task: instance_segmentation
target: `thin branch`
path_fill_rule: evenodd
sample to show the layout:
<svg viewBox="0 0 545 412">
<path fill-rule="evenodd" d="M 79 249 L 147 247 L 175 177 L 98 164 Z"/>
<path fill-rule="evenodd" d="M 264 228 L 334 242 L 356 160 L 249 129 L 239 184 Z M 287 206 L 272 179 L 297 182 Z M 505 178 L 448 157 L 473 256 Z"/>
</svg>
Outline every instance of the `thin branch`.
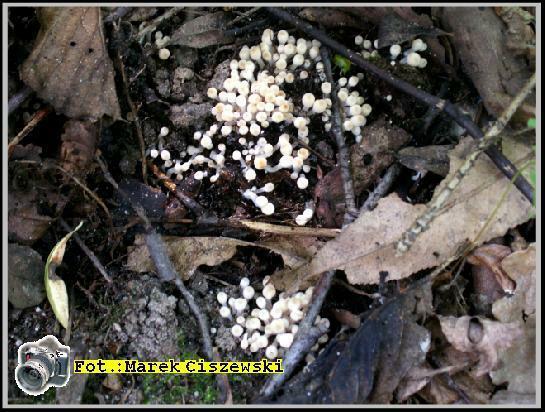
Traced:
<svg viewBox="0 0 545 412">
<path fill-rule="evenodd" d="M 18 134 L 9 142 L 8 147 L 8 158 L 11 156 L 16 145 L 20 143 L 22 139 L 28 135 L 36 126 L 43 119 L 52 111 L 51 107 L 47 106 L 47 107 L 41 109 L 36 112 L 30 120 Z"/>
<path fill-rule="evenodd" d="M 477 125 L 455 105 L 446 100 L 441 99 L 425 92 L 402 80 L 395 77 L 390 73 L 379 68 L 366 60 L 356 52 L 352 51 L 340 43 L 332 39 L 322 31 L 315 28 L 310 24 L 281 9 L 273 7 L 264 7 L 268 12 L 279 18 L 292 24 L 298 29 L 313 37 L 339 54 L 347 58 L 353 63 L 384 81 L 390 84 L 429 106 L 434 106 L 445 112 L 474 138 L 480 140 L 484 135 Z M 485 152 L 499 169 L 510 179 L 517 174 L 515 166 L 495 147 L 489 147 Z M 530 184 L 526 179 L 519 175 L 514 182 L 515 186 L 519 189 L 526 198 L 533 202 L 534 190 Z"/>
<path fill-rule="evenodd" d="M 339 164 L 343 186 L 345 199 L 345 206 L 344 225 L 350 224 L 358 215 L 355 199 L 353 183 L 349 165 L 350 161 L 350 157 L 343 132 L 341 128 L 341 107 L 336 93 L 331 93 L 332 104 L 331 131 L 335 138 L 339 155 Z M 335 83 L 332 75 L 330 55 L 327 46 L 321 49 L 321 55 L 324 66 L 327 79 L 330 84 L 335 91 Z"/>
<path fill-rule="evenodd" d="M 33 91 L 30 87 L 26 86 L 24 86 L 21 90 L 11 97 L 8 102 L 8 115 L 11 115 L 27 98 L 31 95 Z"/>
<path fill-rule="evenodd" d="M 104 267 L 93 252 L 89 249 L 77 233 L 73 233 L 72 237 L 91 261 L 95 267 L 108 283 L 112 282 L 111 278 Z M 66 231 L 71 232 L 72 228 L 70 227 L 64 219 L 60 218 L 59 221 L 61 225 Z"/>
<path fill-rule="evenodd" d="M 395 163 L 389 167 L 387 171 L 379 183 L 374 190 L 368 197 L 360 209 L 360 214 L 374 209 L 378 203 L 379 199 L 383 197 L 388 191 L 399 174 L 401 170 L 399 164 Z"/>
<path fill-rule="evenodd" d="M 406 253 L 414 243 L 418 236 L 425 231 L 426 231 L 430 224 L 440 213 L 440 211 L 450 197 L 452 193 L 459 185 L 463 179 L 471 169 L 482 152 L 493 143 L 497 140 L 500 134 L 518 108 L 535 86 L 537 76 L 533 74 L 526 84 L 503 112 L 496 122 L 490 127 L 483 139 L 481 139 L 475 150 L 469 155 L 465 161 L 447 183 L 445 188 L 437 195 L 422 215 L 418 217 L 410 228 L 404 232 L 396 248 L 399 255 Z"/>
<path fill-rule="evenodd" d="M 159 25 L 164 21 L 172 17 L 178 13 L 183 10 L 183 7 L 173 7 L 168 10 L 163 14 L 155 19 L 147 26 L 138 33 L 136 37 L 137 37 L 141 43 L 146 35 L 156 29 L 158 25 Z"/>
</svg>

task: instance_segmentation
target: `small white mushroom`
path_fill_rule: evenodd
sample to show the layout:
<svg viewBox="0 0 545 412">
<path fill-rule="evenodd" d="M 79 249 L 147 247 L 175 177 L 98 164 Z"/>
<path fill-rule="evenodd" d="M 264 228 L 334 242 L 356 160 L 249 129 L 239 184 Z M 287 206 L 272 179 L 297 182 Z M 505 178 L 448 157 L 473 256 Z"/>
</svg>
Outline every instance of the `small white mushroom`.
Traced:
<svg viewBox="0 0 545 412">
<path fill-rule="evenodd" d="M 241 277 L 240 284 L 241 288 L 244 288 L 250 285 L 250 281 L 249 278 L 245 277 L 243 277 L 242 279 Z"/>
<path fill-rule="evenodd" d="M 244 330 L 242 326 L 238 324 L 232 326 L 231 331 L 232 335 L 238 338 L 239 337 L 243 334 Z"/>
<path fill-rule="evenodd" d="M 275 296 L 276 292 L 275 286 L 269 283 L 265 285 L 262 292 L 264 298 L 270 301 L 270 300 Z"/>
<path fill-rule="evenodd" d="M 227 303 L 228 297 L 226 293 L 222 291 L 221 291 L 217 293 L 217 299 L 218 301 L 221 305 L 225 305 Z"/>
<path fill-rule="evenodd" d="M 224 318 L 231 318 L 231 310 L 226 306 L 222 306 L 219 312 L 221 317 Z"/>
<path fill-rule="evenodd" d="M 276 336 L 276 340 L 281 348 L 288 348 L 292 345 L 294 336 L 292 333 L 281 333 Z"/>
<path fill-rule="evenodd" d="M 237 298 L 239 299 L 235 299 L 234 306 L 234 308 L 237 314 L 239 314 L 243 312 L 246 308 L 247 306 L 247 300 L 243 298 Z"/>
<path fill-rule="evenodd" d="M 262 296 L 261 296 L 255 299 L 255 301 L 257 306 L 261 309 L 265 309 L 267 305 L 267 303 L 266 299 Z"/>
<path fill-rule="evenodd" d="M 169 59 L 170 55 L 170 50 L 166 48 L 161 48 L 158 53 L 158 55 L 161 60 L 165 60 Z"/>
<path fill-rule="evenodd" d="M 255 317 L 250 317 L 246 319 L 245 326 L 248 331 L 259 329 L 261 328 L 261 322 L 259 318 Z"/>
<path fill-rule="evenodd" d="M 271 345 L 267 347 L 265 351 L 265 356 L 269 359 L 276 359 L 278 355 L 278 350 L 276 346 L 275 345 Z"/>
<path fill-rule="evenodd" d="M 255 294 L 255 291 L 253 287 L 251 286 L 247 286 L 243 289 L 242 293 L 243 297 L 248 300 L 252 299 Z"/>
</svg>

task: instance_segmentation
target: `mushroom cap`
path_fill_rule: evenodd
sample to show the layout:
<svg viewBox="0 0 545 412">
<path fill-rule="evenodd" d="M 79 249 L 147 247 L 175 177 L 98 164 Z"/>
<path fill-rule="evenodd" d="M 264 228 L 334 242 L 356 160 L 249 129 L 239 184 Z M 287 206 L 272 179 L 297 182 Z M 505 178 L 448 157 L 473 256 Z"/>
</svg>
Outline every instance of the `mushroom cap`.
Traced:
<svg viewBox="0 0 545 412">
<path fill-rule="evenodd" d="M 281 348 L 288 348 L 292 345 L 294 336 L 292 333 L 281 333 L 276 336 L 276 340 Z"/>
<path fill-rule="evenodd" d="M 244 330 L 242 326 L 238 324 L 236 324 L 231 328 L 231 332 L 235 337 L 239 337 L 243 334 Z"/>
</svg>

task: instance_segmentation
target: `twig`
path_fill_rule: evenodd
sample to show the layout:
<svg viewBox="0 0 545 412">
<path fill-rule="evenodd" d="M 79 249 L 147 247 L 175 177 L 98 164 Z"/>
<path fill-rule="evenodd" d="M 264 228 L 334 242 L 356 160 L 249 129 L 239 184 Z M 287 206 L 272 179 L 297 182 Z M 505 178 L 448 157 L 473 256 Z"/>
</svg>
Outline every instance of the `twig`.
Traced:
<svg viewBox="0 0 545 412">
<path fill-rule="evenodd" d="M 183 7 L 173 7 L 160 16 L 156 18 L 147 26 L 138 33 L 137 37 L 141 43 L 146 35 L 156 29 L 159 24 L 166 20 L 170 18 L 179 12 L 182 11 Z"/>
<path fill-rule="evenodd" d="M 142 130 L 138 114 L 138 112 L 130 95 L 126 72 L 121 56 L 120 51 L 116 50 L 114 61 L 121 76 L 123 85 L 123 91 L 131 112 L 133 116 L 133 120 L 140 148 L 142 177 L 143 182 L 147 184 L 147 167 L 145 151 L 145 144 Z M 116 24 L 115 31 L 120 30 Z"/>
<path fill-rule="evenodd" d="M 8 158 L 11 156 L 16 145 L 34 129 L 38 123 L 42 120 L 52 111 L 51 107 L 47 106 L 47 107 L 41 109 L 36 112 L 28 123 L 24 127 L 12 140 L 8 145 Z"/>
<path fill-rule="evenodd" d="M 454 190 L 458 187 L 462 180 L 472 168 L 480 154 L 491 144 L 497 139 L 519 106 L 525 99 L 535 86 L 536 76 L 534 73 L 527 83 L 512 101 L 493 125 L 489 129 L 483 139 L 480 140 L 476 148 L 467 158 L 446 185 L 445 189 L 437 195 L 435 199 L 423 214 L 416 219 L 411 228 L 404 232 L 396 248 L 399 255 L 403 254 L 408 251 L 418 236 L 428 228 L 430 223 L 439 215 L 441 209 L 447 201 Z"/>
<path fill-rule="evenodd" d="M 241 220 L 239 221 L 231 221 L 235 226 L 235 227 L 240 225 L 253 230 L 280 235 L 298 236 L 329 237 L 334 238 L 340 233 L 340 229 L 320 228 L 285 226 L 247 220 Z"/>
<path fill-rule="evenodd" d="M 72 237 L 91 261 L 95 267 L 108 283 L 112 282 L 111 278 L 104 267 L 93 252 L 89 249 L 77 233 L 73 233 Z M 59 221 L 62 227 L 70 233 L 72 229 L 67 223 L 64 219 L 60 218 Z"/>
<path fill-rule="evenodd" d="M 393 182 L 399 174 L 401 168 L 398 163 L 394 163 L 394 164 L 390 166 L 385 174 L 379 183 L 374 190 L 368 197 L 360 209 L 360 214 L 374 209 L 378 203 L 379 199 L 385 195 L 393 184 Z"/>
<path fill-rule="evenodd" d="M 435 106 L 446 113 L 469 133 L 474 138 L 479 140 L 483 137 L 483 133 L 476 124 L 455 105 L 448 101 L 429 94 L 404 81 L 397 78 L 388 72 L 381 69 L 364 59 L 357 53 L 348 49 L 340 43 L 332 39 L 322 31 L 315 28 L 310 24 L 283 10 L 272 7 L 264 7 L 267 11 L 275 16 L 292 24 L 298 29 L 312 36 L 339 54 L 347 58 L 353 63 L 384 81 L 390 84 L 429 106 Z M 490 147 L 485 151 L 497 167 L 510 179 L 516 175 L 516 169 L 512 163 L 495 147 Z M 526 179 L 519 175 L 514 182 L 515 186 L 520 190 L 527 199 L 533 202 L 534 191 L 531 185 Z"/>
<path fill-rule="evenodd" d="M 21 90 L 11 97 L 8 102 L 8 115 L 12 114 L 32 93 L 33 91 L 30 87 L 26 86 L 24 86 Z"/>
<path fill-rule="evenodd" d="M 261 7 L 256 7 L 252 8 L 248 11 L 243 13 L 228 23 L 226 25 L 227 28 L 234 26 L 235 24 L 244 19 L 247 18 L 256 12 L 259 11 Z"/>
<path fill-rule="evenodd" d="M 345 203 L 344 225 L 347 225 L 354 221 L 358 214 L 356 206 L 353 184 L 349 163 L 350 163 L 350 157 L 341 126 L 341 121 L 340 104 L 336 93 L 331 93 L 332 104 L 331 131 L 335 138 L 339 155 L 339 164 L 344 191 Z M 324 66 L 327 79 L 331 84 L 332 90 L 336 90 L 331 68 L 331 62 L 329 54 L 329 50 L 326 46 L 321 49 L 321 55 Z"/>
<path fill-rule="evenodd" d="M 201 216 L 205 214 L 204 208 L 197 202 L 179 190 L 174 182 L 154 164 L 150 161 L 149 165 L 152 172 L 163 184 L 167 189 L 171 192 L 187 207 L 197 216 Z"/>
<path fill-rule="evenodd" d="M 185 286 L 179 275 L 177 273 L 166 251 L 166 247 L 161 237 L 156 233 L 147 217 L 143 208 L 140 204 L 129 197 L 119 186 L 110 174 L 104 162 L 97 156 L 96 158 L 103 172 L 106 179 L 110 182 L 123 198 L 128 201 L 144 223 L 146 231 L 145 239 L 151 257 L 157 270 L 160 279 L 165 282 L 173 282 L 181 293 L 197 320 L 200 328 L 203 341 L 203 347 L 206 357 L 211 360 L 217 359 L 214 354 L 207 318 L 198 306 L 192 294 Z M 230 397 L 230 388 L 226 379 L 220 375 L 217 375 L 217 381 L 220 388 L 222 389 L 224 398 L 228 401 Z"/>
<path fill-rule="evenodd" d="M 63 168 L 61 166 L 55 165 L 55 168 L 70 178 L 79 186 L 90 196 L 93 198 L 98 205 L 102 208 L 106 215 L 108 220 L 109 226 L 113 228 L 113 222 L 112 217 L 107 207 L 98 195 L 97 195 L 82 182 L 76 177 L 71 174 Z"/>
<path fill-rule="evenodd" d="M 333 278 L 333 283 L 340 285 L 347 289 L 353 293 L 360 295 L 365 296 L 372 299 L 379 299 L 383 296 L 379 293 L 368 293 L 357 288 L 345 281 L 337 278 Z"/>
</svg>

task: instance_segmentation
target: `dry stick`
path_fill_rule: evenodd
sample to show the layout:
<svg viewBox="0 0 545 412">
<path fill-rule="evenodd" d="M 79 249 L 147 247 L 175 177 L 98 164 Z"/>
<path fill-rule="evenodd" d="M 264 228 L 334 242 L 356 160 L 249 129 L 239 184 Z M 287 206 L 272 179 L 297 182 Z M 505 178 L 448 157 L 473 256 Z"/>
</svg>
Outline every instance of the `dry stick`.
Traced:
<svg viewBox="0 0 545 412">
<path fill-rule="evenodd" d="M 234 26 L 235 24 L 244 19 L 247 18 L 256 12 L 260 10 L 261 7 L 253 7 L 255 8 L 251 8 L 249 11 L 245 12 L 234 19 L 228 23 L 226 25 L 227 28 Z"/>
<path fill-rule="evenodd" d="M 171 192 L 187 207 L 194 213 L 199 216 L 203 215 L 205 211 L 203 207 L 196 201 L 183 193 L 179 190 L 174 182 L 164 173 L 159 169 L 159 167 L 151 162 L 149 162 L 149 167 L 152 172 L 163 184 L 167 189 Z"/>
<path fill-rule="evenodd" d="M 12 140 L 8 145 L 8 158 L 11 156 L 16 145 L 33 130 L 40 121 L 44 118 L 52 111 L 51 107 L 47 106 L 47 107 L 41 109 L 36 112 L 31 119 L 17 135 Z"/>
<path fill-rule="evenodd" d="M 147 184 L 147 168 L 145 152 L 145 144 L 142 130 L 137 110 L 132 99 L 130 95 L 125 68 L 120 54 L 119 50 L 116 50 L 114 61 L 121 76 L 123 85 L 123 90 L 128 104 L 133 116 L 133 121 L 135 126 L 137 137 L 139 142 L 141 159 L 141 166 L 143 182 Z M 114 30 L 118 30 L 118 26 L 116 26 Z"/>
<path fill-rule="evenodd" d="M 335 138 L 339 155 L 339 164 L 343 185 L 345 201 L 345 212 L 343 222 L 345 226 L 354 221 L 358 214 L 356 206 L 353 183 L 350 170 L 350 157 L 341 126 L 341 121 L 340 104 L 336 93 L 334 91 L 331 95 L 332 106 L 331 131 Z M 324 47 L 321 50 L 321 55 L 324 66 L 327 79 L 331 84 L 333 90 L 335 90 L 331 67 L 331 62 L 328 48 Z"/>
<path fill-rule="evenodd" d="M 364 59 L 357 53 L 348 49 L 340 43 L 332 39 L 322 31 L 315 28 L 310 24 L 298 18 L 283 10 L 272 7 L 264 7 L 267 11 L 275 16 L 292 24 L 298 29 L 312 36 L 339 54 L 347 58 L 352 62 L 363 69 L 370 72 L 377 77 L 419 100 L 429 106 L 435 106 L 446 113 L 469 133 L 474 138 L 479 140 L 483 137 L 483 133 L 477 125 L 455 105 L 448 101 L 429 94 L 400 79 L 395 78 L 392 74 L 377 67 Z M 517 174 L 516 168 L 496 147 L 490 147 L 485 151 L 497 167 L 510 179 Z M 534 190 L 528 181 L 520 175 L 514 181 L 515 186 L 520 190 L 527 199 L 533 202 Z"/>
<path fill-rule="evenodd" d="M 360 209 L 360 214 L 374 209 L 378 203 L 379 199 L 383 197 L 388 191 L 399 174 L 401 170 L 399 164 L 395 163 L 389 167 L 387 171 L 379 183 L 363 204 Z"/>
<path fill-rule="evenodd" d="M 73 237 L 76 242 L 91 261 L 95 267 L 108 283 L 112 283 L 112 280 L 105 268 L 101 263 L 96 256 L 86 245 L 77 233 L 73 233 L 72 237 Z M 64 219 L 60 218 L 59 221 L 62 227 L 70 233 L 72 229 L 67 223 Z"/>
<path fill-rule="evenodd" d="M 21 90 L 11 97 L 8 102 L 8 115 L 12 114 L 32 93 L 33 91 L 30 87 L 26 86 L 24 86 Z"/>
<path fill-rule="evenodd" d="M 110 174 L 105 164 L 99 156 L 96 156 L 96 160 L 101 168 L 106 179 L 121 195 L 124 199 L 128 201 L 143 222 L 146 230 L 146 244 L 159 276 L 162 281 L 169 282 L 173 282 L 178 288 L 197 320 L 201 331 L 203 342 L 203 348 L 206 356 L 211 360 L 216 359 L 213 349 L 207 318 L 199 307 L 190 291 L 185 286 L 183 282 L 178 275 L 166 251 L 166 246 L 161 237 L 156 233 L 147 217 L 143 208 L 140 204 L 129 197 L 119 186 Z M 217 375 L 217 380 L 224 396 L 228 401 L 231 397 L 231 392 L 228 381 L 225 376 Z"/>
<path fill-rule="evenodd" d="M 142 30 L 136 36 L 139 40 L 141 42 L 147 34 L 156 29 L 159 24 L 166 20 L 170 18 L 179 12 L 183 10 L 183 7 L 173 7 L 165 12 L 164 14 L 156 18 L 147 26 Z"/>
<path fill-rule="evenodd" d="M 430 223 L 440 214 L 440 211 L 454 190 L 458 187 L 462 180 L 472 168 L 480 154 L 496 140 L 520 105 L 525 99 L 535 86 L 536 80 L 536 76 L 534 73 L 529 80 L 493 125 L 489 129 L 483 139 L 480 140 L 475 150 L 471 153 L 446 185 L 445 189 L 437 195 L 435 199 L 423 214 L 416 219 L 411 228 L 404 232 L 396 247 L 398 256 L 408 251 L 415 241 L 418 236 L 428 228 Z"/>
</svg>

